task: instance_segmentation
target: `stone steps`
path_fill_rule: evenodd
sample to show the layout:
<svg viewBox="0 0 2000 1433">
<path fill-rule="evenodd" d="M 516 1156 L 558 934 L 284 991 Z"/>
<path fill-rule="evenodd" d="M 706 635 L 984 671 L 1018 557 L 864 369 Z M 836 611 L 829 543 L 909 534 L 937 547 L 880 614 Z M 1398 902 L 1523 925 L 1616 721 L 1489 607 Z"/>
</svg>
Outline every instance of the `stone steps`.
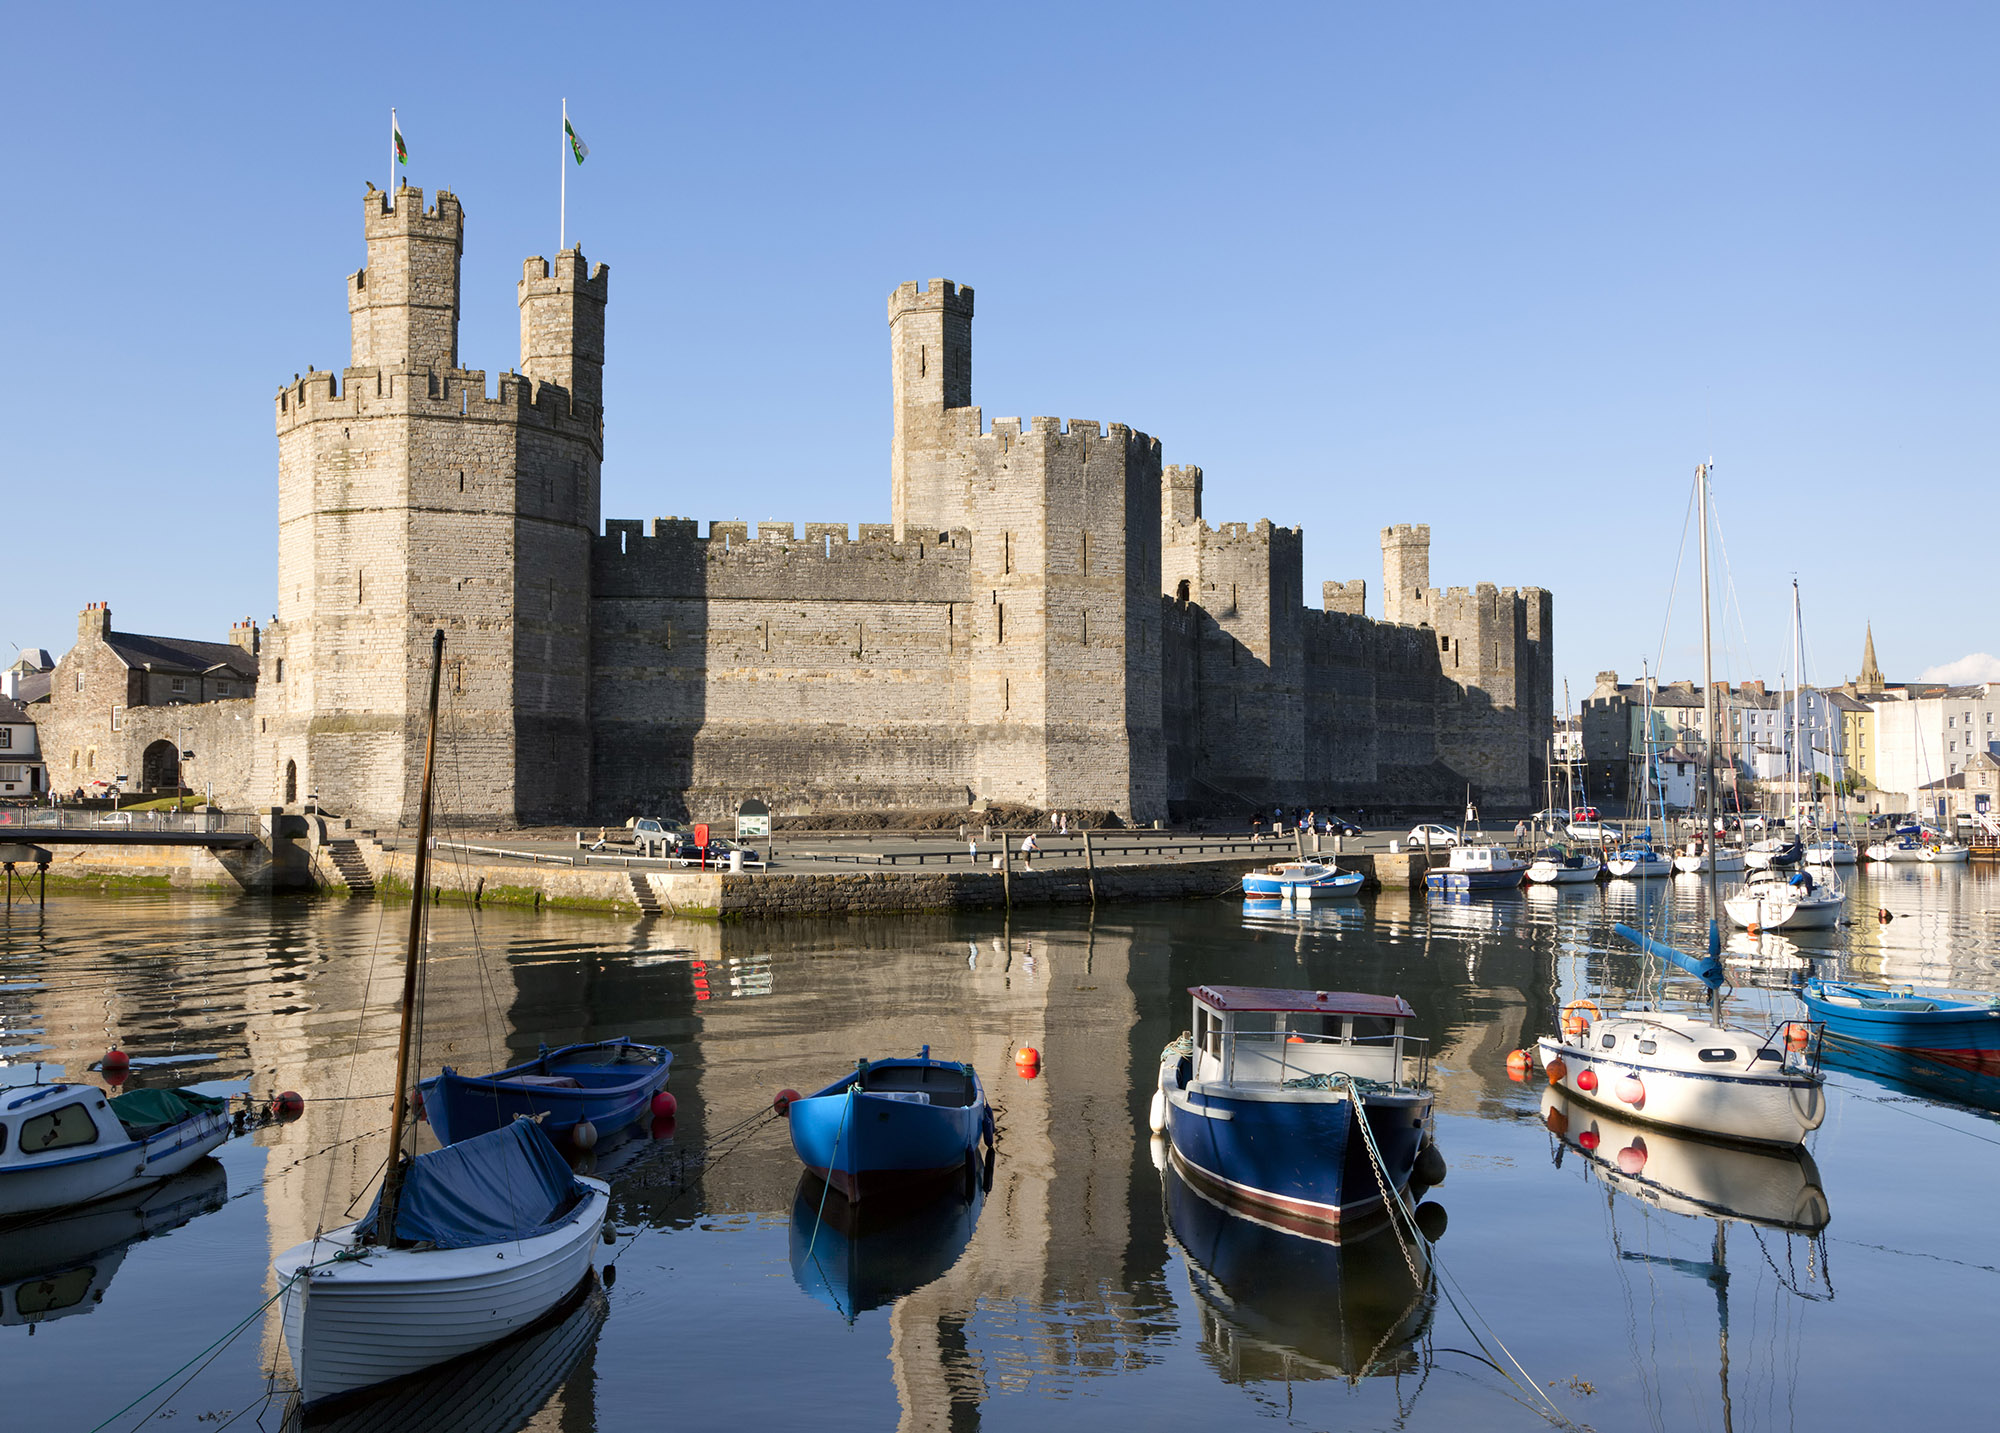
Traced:
<svg viewBox="0 0 2000 1433">
<path fill-rule="evenodd" d="M 371 897 L 375 895 L 375 884 L 373 876 L 355 841 L 348 839 L 328 841 L 326 849 L 331 860 L 352 895 Z"/>
<path fill-rule="evenodd" d="M 651 915 L 662 914 L 663 910 L 646 879 L 638 873 L 627 871 L 627 879 L 642 914 Z"/>
</svg>

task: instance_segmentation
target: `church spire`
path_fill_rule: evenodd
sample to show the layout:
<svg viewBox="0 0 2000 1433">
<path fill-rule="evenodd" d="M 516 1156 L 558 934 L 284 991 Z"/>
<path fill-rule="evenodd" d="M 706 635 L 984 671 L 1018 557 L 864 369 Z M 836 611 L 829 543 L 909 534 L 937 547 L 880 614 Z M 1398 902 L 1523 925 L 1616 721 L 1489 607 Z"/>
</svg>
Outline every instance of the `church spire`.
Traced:
<svg viewBox="0 0 2000 1433">
<path fill-rule="evenodd" d="M 1869 693 L 1881 693 L 1887 686 L 1878 665 L 1872 635 L 1872 622 L 1867 625 L 1862 669 L 1855 685 L 1859 691 Z"/>
</svg>

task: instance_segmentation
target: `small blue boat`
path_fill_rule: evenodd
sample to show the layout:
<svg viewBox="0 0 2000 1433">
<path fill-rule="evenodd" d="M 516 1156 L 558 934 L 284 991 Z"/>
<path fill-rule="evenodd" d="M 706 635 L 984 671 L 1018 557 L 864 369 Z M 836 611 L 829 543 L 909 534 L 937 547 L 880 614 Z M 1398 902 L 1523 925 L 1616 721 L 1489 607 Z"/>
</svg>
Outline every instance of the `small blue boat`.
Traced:
<svg viewBox="0 0 2000 1433">
<path fill-rule="evenodd" d="M 1816 979 L 1806 981 L 1799 998 L 1832 1038 L 1921 1053 L 1931 1058 L 1968 1066 L 2000 1068 L 2000 1002 L 1920 994 L 1910 987 L 1893 988 Z"/>
<path fill-rule="evenodd" d="M 534 1060 L 485 1076 L 460 1075 L 447 1065 L 438 1077 L 421 1083 L 425 1113 L 441 1144 L 448 1145 L 500 1128 L 523 1116 L 540 1118 L 544 1132 L 559 1143 L 571 1137 L 579 1121 L 589 1120 L 600 1137 L 628 1125 L 648 1111 L 654 1095 L 667 1086 L 672 1052 L 622 1038 L 543 1050 Z"/>
<path fill-rule="evenodd" d="M 1246 899 L 1310 900 L 1314 898 L 1357 894 L 1364 881 L 1363 873 L 1356 871 L 1342 871 L 1337 866 L 1309 861 L 1277 863 L 1265 871 L 1248 873 L 1242 879 L 1242 888 Z"/>
<path fill-rule="evenodd" d="M 1201 986 L 1193 989 L 1193 1030 L 1164 1051 L 1151 1123 L 1167 1135 L 1174 1168 L 1202 1193 L 1286 1226 L 1339 1227 L 1382 1208 L 1384 1188 L 1397 1195 L 1408 1185 L 1429 1142 L 1433 1097 L 1428 1087 L 1425 1042 L 1405 1033 L 1413 1011 L 1401 997 L 1238 986 Z M 1442 1175 L 1442 1161 L 1432 1149 L 1425 1159 L 1432 1182 Z"/>
<path fill-rule="evenodd" d="M 979 1141 L 995 1144 L 995 1127 L 980 1080 L 969 1064 L 931 1059 L 927 1044 L 918 1057 L 858 1061 L 856 1069 L 813 1094 L 790 1103 L 787 1113 L 793 1147 L 807 1168 L 853 1202 L 879 1190 L 895 1189 L 977 1170 Z"/>
<path fill-rule="evenodd" d="M 861 1204 L 851 1203 L 811 1174 L 802 1174 L 796 1187 L 789 1236 L 790 1263 L 795 1280 L 807 1294 L 853 1321 L 858 1314 L 880 1308 L 939 1279 L 956 1264 L 976 1230 L 987 1188 L 984 1175 L 917 1189 L 906 1195 L 873 1198 Z"/>
</svg>

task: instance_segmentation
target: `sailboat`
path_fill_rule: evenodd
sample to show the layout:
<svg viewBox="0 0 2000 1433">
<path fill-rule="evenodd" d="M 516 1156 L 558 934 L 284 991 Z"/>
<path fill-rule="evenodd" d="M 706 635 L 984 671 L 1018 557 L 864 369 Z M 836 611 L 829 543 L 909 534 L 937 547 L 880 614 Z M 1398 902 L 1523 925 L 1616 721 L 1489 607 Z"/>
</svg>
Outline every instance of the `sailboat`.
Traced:
<svg viewBox="0 0 2000 1433">
<path fill-rule="evenodd" d="M 1605 868 L 1613 879 L 1641 879 L 1671 875 L 1674 869 L 1671 860 L 1652 844 L 1652 816 L 1658 788 L 1653 737 L 1651 696 L 1652 684 L 1649 672 L 1645 684 L 1647 694 L 1643 722 L 1643 766 L 1641 774 L 1640 820 L 1645 823 L 1642 836 L 1628 842 L 1605 858 Z M 1662 828 L 1665 824 L 1663 798 L 1659 806 Z"/>
<path fill-rule="evenodd" d="M 523 1119 L 412 1159 L 404 1153 L 412 1039 L 418 1020 L 426 902 L 413 899 L 406 953 L 389 1158 L 375 1204 L 360 1221 L 299 1243 L 272 1261 L 282 1292 L 284 1333 L 306 1411 L 471 1353 L 534 1325 L 595 1277 L 590 1258 L 609 1208 L 607 1184 L 574 1174 L 536 1122 Z M 413 890 L 426 890 L 444 632 L 433 637 L 429 714 Z"/>
<path fill-rule="evenodd" d="M 1709 1010 L 1702 1016 L 1640 1007 L 1605 1015 L 1591 1000 L 1572 1001 L 1564 1011 L 1564 1034 L 1541 1037 L 1536 1046 L 1549 1083 L 1572 1097 L 1644 1122 L 1755 1143 L 1795 1146 L 1825 1118 L 1823 1079 L 1802 1052 L 1786 1050 L 1776 1031 L 1761 1033 L 1724 1023 L 1720 928 L 1711 914 L 1706 955 L 1695 957 L 1622 924 L 1616 933 L 1651 956 L 1697 976 L 1709 990 Z M 1708 730 L 1714 731 L 1708 542 L 1708 464 L 1696 469 L 1700 508 L 1704 683 L 1711 709 Z M 1702 796 L 1704 827 L 1714 829 L 1713 748 L 1710 744 L 1708 781 Z M 1710 910 L 1715 908 L 1716 878 L 1709 872 Z"/>
<path fill-rule="evenodd" d="M 1835 876 L 1816 877 L 1799 867 L 1806 857 L 1803 845 L 1795 839 L 1788 842 L 1723 905 L 1732 923 L 1749 930 L 1829 929 L 1837 925 L 1845 911 L 1845 892 Z M 1798 583 L 1793 579 L 1793 681 L 1791 749 L 1789 761 L 1794 795 L 1793 827 L 1801 826 L 1803 807 L 1798 794 L 1805 780 L 1800 713 L 1803 699 L 1803 684 L 1798 681 L 1802 644 Z M 1754 846 L 1748 859 L 1753 868 L 1758 865 Z"/>
</svg>

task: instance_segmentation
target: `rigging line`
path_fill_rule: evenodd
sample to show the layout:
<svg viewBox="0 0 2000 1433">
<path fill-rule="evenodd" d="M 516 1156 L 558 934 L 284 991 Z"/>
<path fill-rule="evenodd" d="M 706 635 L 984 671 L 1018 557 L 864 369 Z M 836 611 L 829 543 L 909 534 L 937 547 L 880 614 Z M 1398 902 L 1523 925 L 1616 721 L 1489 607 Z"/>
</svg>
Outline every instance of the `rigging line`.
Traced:
<svg viewBox="0 0 2000 1433">
<path fill-rule="evenodd" d="M 386 923 L 387 910 L 377 898 L 377 923 L 364 976 L 361 998 L 357 1003 L 354 1032 L 347 1063 L 346 1080 L 334 1131 L 336 1139 L 334 1147 L 344 1142 L 347 1104 L 350 1098 L 361 1051 L 367 1013 L 371 1007 L 374 982 L 381 951 L 383 930 Z M 330 1178 L 322 1189 L 314 1230 L 315 1243 L 325 1231 L 327 1207 L 332 1193 L 332 1183 Z"/>
<path fill-rule="evenodd" d="M 261 1314 L 285 1295 L 291 1284 L 306 1270 L 302 1269 L 281 1283 L 280 1287 L 227 1332 L 157 1383 L 91 1429 L 89 1433 L 100 1433 L 188 1369 L 199 1363 L 187 1381 L 197 1375 Z M 133 1427 L 141 1427 L 154 1418 L 167 1400 L 162 1400 Z M 169 1399 L 186 1386 L 185 1382 L 168 1395 Z"/>
<path fill-rule="evenodd" d="M 1920 1114 L 1902 1101 L 1867 1095 L 1855 1090 L 1849 1089 L 1843 1091 L 1852 1098 L 1865 1100 L 1899 1110 L 1917 1119 L 1989 1144 L 2000 1145 L 2000 1141 Z"/>
<path fill-rule="evenodd" d="M 1664 653 L 1671 625 L 1674 602 L 1678 589 L 1678 581 L 1686 555 L 1688 530 L 1692 526 L 1695 508 L 1695 488 L 1690 486 L 1688 501 L 1675 562 L 1666 611 L 1654 664 L 1654 673 L 1658 673 L 1664 669 Z M 1652 734 L 1649 730 L 1646 734 L 1649 761 L 1651 756 L 1650 745 Z"/>
</svg>

